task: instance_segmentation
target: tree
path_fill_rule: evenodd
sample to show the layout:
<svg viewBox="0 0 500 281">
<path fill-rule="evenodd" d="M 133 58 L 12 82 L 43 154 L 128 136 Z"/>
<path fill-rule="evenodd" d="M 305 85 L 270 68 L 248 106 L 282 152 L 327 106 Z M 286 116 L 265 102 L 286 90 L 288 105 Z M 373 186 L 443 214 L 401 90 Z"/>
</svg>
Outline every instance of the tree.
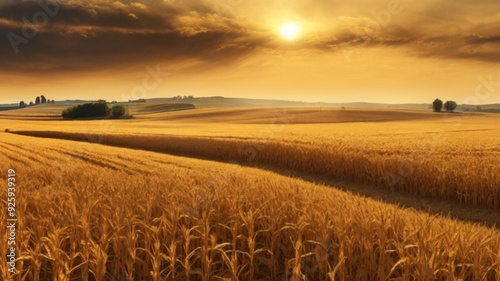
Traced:
<svg viewBox="0 0 500 281">
<path fill-rule="evenodd" d="M 111 117 L 116 119 L 129 116 L 128 115 L 128 108 L 123 105 L 113 105 L 111 109 Z"/>
<path fill-rule="evenodd" d="M 37 96 L 35 101 L 35 105 L 36 103 L 37 105 L 40 104 L 40 98 L 41 97 Z"/>
<path fill-rule="evenodd" d="M 47 103 L 47 100 L 43 94 L 41 97 L 41 101 L 42 105 L 43 103 Z"/>
<path fill-rule="evenodd" d="M 20 101 L 19 105 L 22 109 L 22 107 L 26 107 L 26 103 L 24 101 Z"/>
<path fill-rule="evenodd" d="M 441 111 L 443 107 L 443 101 L 439 99 L 438 99 L 434 100 L 434 101 L 432 105 L 435 112 L 441 112 Z"/>
<path fill-rule="evenodd" d="M 445 108 L 447 112 L 453 112 L 457 107 L 457 103 L 454 101 L 447 101 L 444 105 Z"/>
<path fill-rule="evenodd" d="M 33 101 L 30 101 L 29 105 L 32 106 L 34 105 Z"/>
</svg>

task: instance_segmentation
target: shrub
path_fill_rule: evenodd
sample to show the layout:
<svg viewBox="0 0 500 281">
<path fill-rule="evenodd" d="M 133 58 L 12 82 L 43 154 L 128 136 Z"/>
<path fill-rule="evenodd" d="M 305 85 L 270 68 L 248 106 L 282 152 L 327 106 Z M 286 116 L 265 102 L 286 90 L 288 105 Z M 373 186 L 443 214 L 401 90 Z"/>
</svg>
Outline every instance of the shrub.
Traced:
<svg viewBox="0 0 500 281">
<path fill-rule="evenodd" d="M 100 103 L 88 103 L 71 107 L 66 109 L 61 113 L 63 118 L 71 119 L 84 118 L 103 117 L 108 116 L 110 110 L 107 104 L 99 102 Z"/>
</svg>

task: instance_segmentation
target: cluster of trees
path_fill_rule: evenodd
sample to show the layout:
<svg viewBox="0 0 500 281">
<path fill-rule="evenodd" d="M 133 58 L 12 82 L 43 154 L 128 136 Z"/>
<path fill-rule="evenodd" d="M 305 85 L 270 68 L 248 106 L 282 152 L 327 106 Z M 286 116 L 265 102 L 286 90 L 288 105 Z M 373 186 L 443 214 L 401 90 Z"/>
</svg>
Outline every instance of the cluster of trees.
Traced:
<svg viewBox="0 0 500 281">
<path fill-rule="evenodd" d="M 20 101 L 19 106 L 22 107 L 30 106 L 35 105 L 47 103 L 55 103 L 55 100 L 52 100 L 48 99 L 43 95 L 36 97 L 35 102 L 32 101 L 28 104 L 23 101 Z"/>
<path fill-rule="evenodd" d="M 453 112 L 457 107 L 457 103 L 454 101 L 446 101 L 444 104 L 442 100 L 438 99 L 435 99 L 432 105 L 435 112 L 441 112 L 443 108 L 448 112 Z"/>
<path fill-rule="evenodd" d="M 128 108 L 122 105 L 114 105 L 110 108 L 106 102 L 99 102 L 87 103 L 78 105 L 65 109 L 62 113 L 62 117 L 66 119 L 91 118 L 97 118 L 108 117 L 116 119 L 130 117 L 128 110 Z"/>
</svg>

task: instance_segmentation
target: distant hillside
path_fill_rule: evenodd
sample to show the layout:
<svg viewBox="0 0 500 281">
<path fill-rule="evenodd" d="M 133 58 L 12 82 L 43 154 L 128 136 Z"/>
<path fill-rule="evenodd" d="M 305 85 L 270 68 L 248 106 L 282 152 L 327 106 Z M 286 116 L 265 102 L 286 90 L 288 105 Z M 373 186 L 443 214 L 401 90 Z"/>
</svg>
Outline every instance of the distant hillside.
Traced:
<svg viewBox="0 0 500 281">
<path fill-rule="evenodd" d="M 239 98 L 211 97 L 198 97 L 196 98 L 187 98 L 183 99 L 171 98 L 158 98 L 148 99 L 148 102 L 178 103 L 184 103 L 188 102 L 195 105 L 197 107 L 260 107 L 293 106 L 297 107 L 302 106 L 311 106 L 310 103 L 291 101 L 277 100 L 251 99 Z"/>
<path fill-rule="evenodd" d="M 137 115 L 136 117 L 140 119 L 162 120 L 179 122 L 196 123 L 203 122 L 214 123 L 268 124 L 276 122 L 282 124 L 308 124 L 331 123 L 358 122 L 381 122 L 431 119 L 435 118 L 442 119 L 442 115 L 431 111 L 417 110 L 385 109 L 361 109 L 357 108 L 347 109 L 325 107 L 321 109 L 313 107 L 290 107 L 286 108 L 278 107 L 224 107 L 212 108 L 206 107 L 192 110 L 169 112 L 162 112 L 154 114 Z"/>
<path fill-rule="evenodd" d="M 357 102 L 342 103 L 310 102 L 290 101 L 282 100 L 262 99 L 236 98 L 216 96 L 214 97 L 195 97 L 179 99 L 177 98 L 158 98 L 148 99 L 148 102 L 179 103 L 189 103 L 194 104 L 197 108 L 210 107 L 334 107 L 357 108 L 403 109 L 422 110 L 432 110 L 431 103 L 409 103 L 395 104 L 379 103 Z M 474 110 L 472 111 L 494 113 L 500 113 L 500 104 L 485 104 L 480 106 L 481 110 L 477 110 L 477 106 L 473 105 L 467 105 L 468 108 L 474 108 Z M 462 111 L 462 105 L 458 106 L 457 111 Z"/>
<path fill-rule="evenodd" d="M 2 111 L 0 109 L 0 118 L 23 118 L 28 119 L 33 118 L 40 119 L 38 118 L 53 119 L 60 119 L 62 111 L 72 106 L 84 103 L 83 101 L 63 101 L 65 102 L 48 103 L 37 105 L 29 106 L 22 108 L 17 107 Z M 195 109 L 195 105 L 187 103 L 165 103 L 148 101 L 150 102 L 132 103 L 114 103 L 117 104 L 121 104 L 126 105 L 129 109 L 130 114 L 134 115 L 151 114 L 163 112 L 166 112 Z M 110 106 L 114 105 L 113 102 Z"/>
<path fill-rule="evenodd" d="M 148 107 L 149 105 L 170 104 L 177 104 L 182 105 L 191 104 L 198 108 L 209 107 L 209 108 L 222 107 L 334 107 L 357 108 L 371 108 L 404 109 L 431 110 L 431 103 L 413 103 L 397 104 L 375 103 L 360 102 L 338 103 L 290 101 L 284 100 L 262 99 L 240 98 L 236 98 L 217 96 L 212 97 L 195 97 L 173 98 L 153 98 L 141 103 L 131 102 L 120 102 L 120 104 L 126 104 L 130 106 L 133 111 L 136 107 L 141 109 L 136 113 L 155 112 L 159 112 L 164 109 L 171 110 L 175 110 L 175 108 L 168 109 L 161 106 L 156 108 L 153 106 L 144 111 L 142 107 Z M 500 103 L 495 104 L 488 104 L 480 105 L 479 111 L 475 105 L 467 105 L 467 107 L 475 109 L 472 111 L 500 113 Z M 55 101 L 55 106 L 67 106 L 85 103 L 92 101 L 86 100 L 76 100 Z M 13 104 L 0 105 L 0 111 L 18 109 L 19 107 Z M 462 105 L 458 105 L 457 111 L 462 111 Z"/>
<path fill-rule="evenodd" d="M 314 103 L 310 102 L 290 101 L 282 100 L 260 99 L 236 98 L 230 98 L 217 96 L 215 97 L 203 97 L 179 99 L 175 98 L 157 98 L 149 99 L 149 101 L 168 103 L 183 103 L 188 102 L 194 104 L 197 108 L 204 107 L 345 107 L 368 108 L 380 108 L 403 109 L 429 109 L 430 104 L 394 104 L 372 103 L 357 102 L 355 103 L 330 103 L 320 102 Z"/>
</svg>

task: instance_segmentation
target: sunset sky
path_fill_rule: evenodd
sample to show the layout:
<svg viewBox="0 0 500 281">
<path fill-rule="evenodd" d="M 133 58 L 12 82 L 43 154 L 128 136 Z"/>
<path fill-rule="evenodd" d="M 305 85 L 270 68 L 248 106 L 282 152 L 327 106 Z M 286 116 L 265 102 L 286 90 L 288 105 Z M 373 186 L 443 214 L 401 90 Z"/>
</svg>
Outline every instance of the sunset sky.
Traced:
<svg viewBox="0 0 500 281">
<path fill-rule="evenodd" d="M 31 101 L 39 94 L 51 99 L 91 99 L 124 100 L 140 98 L 168 97 L 176 95 L 221 96 L 331 102 L 387 102 L 391 103 L 430 102 L 437 97 L 454 100 L 458 103 L 500 103 L 500 2 L 496 0 L 277 0 L 273 1 L 255 0 L 126 0 L 114 1 L 92 0 L 70 0 L 48 5 L 41 1 L 1 0 L 0 5 L 0 103 Z"/>
</svg>

